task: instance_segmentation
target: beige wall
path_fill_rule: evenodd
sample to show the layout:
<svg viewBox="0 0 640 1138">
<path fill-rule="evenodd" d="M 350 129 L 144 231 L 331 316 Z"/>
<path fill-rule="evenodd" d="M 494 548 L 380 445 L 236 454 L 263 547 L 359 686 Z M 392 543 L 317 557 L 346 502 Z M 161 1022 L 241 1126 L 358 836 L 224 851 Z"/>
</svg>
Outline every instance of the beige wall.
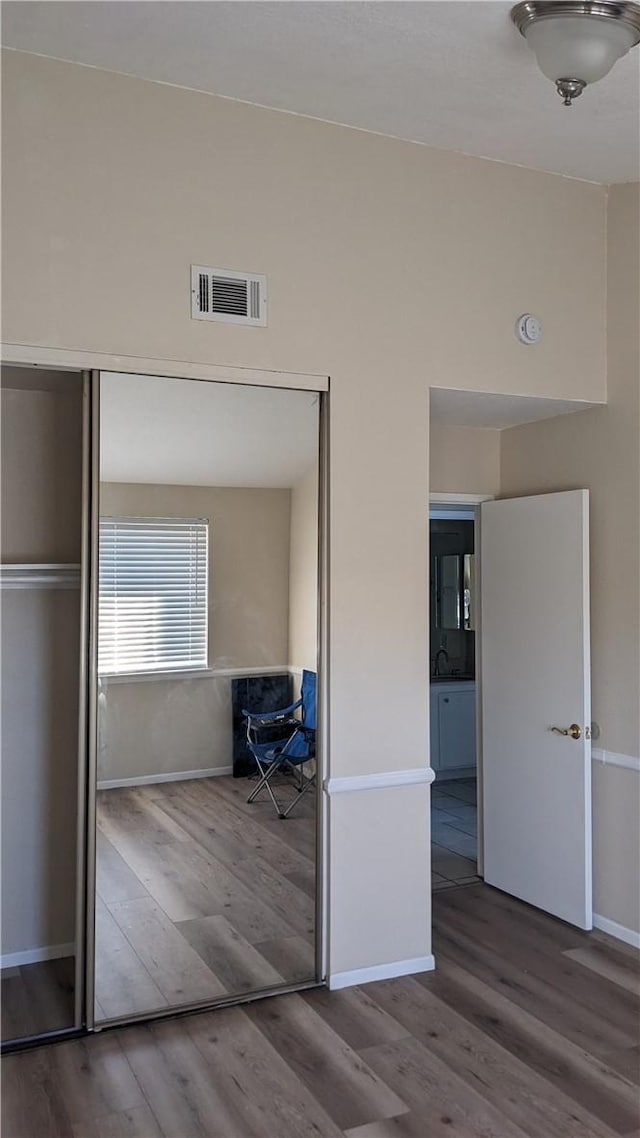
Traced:
<svg viewBox="0 0 640 1138">
<path fill-rule="evenodd" d="M 631 184 L 610 188 L 608 212 L 608 284 L 607 307 L 608 359 L 608 406 L 506 431 L 502 433 L 502 492 L 508 496 L 583 487 L 590 489 L 591 557 L 592 717 L 602 732 L 594 746 L 638 759 L 640 755 L 640 308 L 640 186 Z M 608 767 L 594 770 L 594 911 L 627 927 L 640 931 L 640 773 Z"/>
<path fill-rule="evenodd" d="M 601 727 L 601 747 L 634 756 L 640 755 L 640 635 L 640 449 L 638 441 L 640 388 L 639 320 L 640 296 L 638 277 L 640 238 L 640 193 L 638 185 L 624 185 L 610 189 L 609 219 L 608 324 L 608 406 L 516 428 L 502 432 L 502 493 L 509 495 L 585 487 L 590 490 L 592 619 L 593 717 Z"/>
<path fill-rule="evenodd" d="M 593 766 L 593 858 L 594 912 L 640 936 L 640 775 L 638 771 L 595 762 Z"/>
<path fill-rule="evenodd" d="M 161 517 L 207 517 L 210 522 L 209 662 L 212 669 L 288 666 L 290 490 L 278 489 L 176 486 L 119 483 L 102 483 L 100 509 L 103 515 Z M 98 780 L 108 781 L 179 772 L 228 767 L 232 762 L 231 711 L 231 678 L 214 676 L 190 679 L 103 682 L 99 706 L 100 734 Z"/>
<path fill-rule="evenodd" d="M 2 797 L 2 956 L 70 945 L 75 941 L 74 920 L 75 898 L 79 660 L 79 590 L 30 589 L 2 590 L 0 601 Z M 3 562 L 78 563 L 80 559 L 81 441 L 81 395 L 77 379 L 75 393 L 2 388 L 1 490 Z M 24 382 L 69 385 L 63 377 L 24 374 Z"/>
<path fill-rule="evenodd" d="M 3 69 L 5 242 L 4 339 L 23 343 L 331 375 L 330 626 L 330 773 L 333 777 L 423 767 L 428 760 L 428 671 L 425 512 L 428 487 L 428 387 L 433 386 L 599 400 L 605 396 L 604 284 L 605 191 L 599 186 L 432 149 L 102 71 L 9 52 Z M 365 956 L 388 955 L 387 903 L 395 907 L 394 957 L 420 958 L 430 947 L 429 826 L 407 815 L 403 844 L 397 840 L 396 818 L 382 806 L 398 792 L 382 790 L 374 840 L 360 794 L 347 794 L 333 816 L 363 855 L 350 863 L 351 897 L 330 883 L 330 970 L 356 969 Z M 269 327 L 253 329 L 189 320 L 188 281 L 191 262 L 265 272 L 270 286 Z M 516 316 L 527 309 L 540 315 L 546 337 L 534 352 L 522 348 L 512 334 Z M 367 847 L 386 848 L 386 879 L 374 889 Z M 31 306 L 33 265 L 47 284 L 47 305 Z M 417 891 L 407 885 L 406 861 L 424 868 Z"/>
<path fill-rule="evenodd" d="M 500 431 L 489 429 L 453 427 L 439 425 L 432 423 L 430 433 L 430 481 L 429 488 L 431 492 L 482 494 L 498 496 L 500 487 Z"/>
<path fill-rule="evenodd" d="M 4 211 L 12 222 L 5 234 L 4 340 L 332 375 L 335 414 L 348 430 L 347 413 L 358 420 L 362 445 L 378 424 L 374 445 L 408 417 L 407 401 L 420 392 L 422 412 L 427 385 L 597 400 L 604 396 L 604 188 L 582 182 L 424 147 L 194 92 L 16 52 L 7 52 L 3 65 Z M 189 263 L 198 262 L 264 271 L 270 279 L 269 327 L 265 331 L 189 320 Z M 526 352 L 513 336 L 514 319 L 526 308 L 538 313 L 546 328 L 540 350 Z M 48 283 L 48 304 L 31 306 L 33 264 Z M 398 283 L 398 304 L 388 289 L 372 287 L 376 280 Z M 566 289 L 565 266 L 571 265 L 572 289 Z M 154 281 L 153 289 L 140 288 L 141 275 Z"/>
<path fill-rule="evenodd" d="M 3 595 L 1 643 L 3 663 L 1 692 L 2 716 L 2 846 L 2 955 L 73 945 L 75 938 L 76 826 L 77 806 L 77 748 L 79 613 L 78 594 L 73 590 L 12 590 Z"/>
<path fill-rule="evenodd" d="M 81 481 L 79 475 L 79 456 L 81 452 L 81 417 L 79 413 L 79 385 L 76 379 L 76 392 L 10 389 L 3 386 L 0 398 L 3 483 L 0 540 L 3 561 L 24 562 L 78 562 L 80 553 Z"/>
<path fill-rule="evenodd" d="M 316 464 L 293 486 L 291 494 L 290 587 L 289 634 L 289 661 L 292 667 L 317 671 L 318 646 L 318 469 Z"/>
<path fill-rule="evenodd" d="M 131 683 L 101 681 L 98 705 L 98 747 L 97 776 L 99 784 L 141 779 L 145 777 L 195 771 L 228 773 L 233 762 L 231 678 L 224 675 L 186 679 L 154 679 Z"/>
</svg>

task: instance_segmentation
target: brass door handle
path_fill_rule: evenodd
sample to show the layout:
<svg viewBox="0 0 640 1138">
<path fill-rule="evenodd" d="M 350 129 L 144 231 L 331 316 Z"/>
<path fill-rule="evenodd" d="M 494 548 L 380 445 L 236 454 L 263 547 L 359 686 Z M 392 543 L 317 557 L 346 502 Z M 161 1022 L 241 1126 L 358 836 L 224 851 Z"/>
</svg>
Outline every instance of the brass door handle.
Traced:
<svg viewBox="0 0 640 1138">
<path fill-rule="evenodd" d="M 567 728 L 551 727 L 550 730 L 554 733 L 564 736 L 568 736 L 575 740 L 579 740 L 582 735 L 582 729 L 578 724 L 574 723 Z"/>
</svg>

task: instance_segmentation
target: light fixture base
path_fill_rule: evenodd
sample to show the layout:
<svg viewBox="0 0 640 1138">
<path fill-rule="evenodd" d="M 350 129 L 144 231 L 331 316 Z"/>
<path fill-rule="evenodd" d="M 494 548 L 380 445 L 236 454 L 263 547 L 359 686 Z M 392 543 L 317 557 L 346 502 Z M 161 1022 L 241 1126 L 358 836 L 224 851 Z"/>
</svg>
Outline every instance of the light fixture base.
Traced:
<svg viewBox="0 0 640 1138">
<path fill-rule="evenodd" d="M 563 17 L 578 17 L 585 16 L 620 22 L 629 27 L 634 32 L 634 43 L 640 42 L 640 4 L 632 2 L 620 3 L 609 0 L 526 0 L 513 6 L 510 14 L 513 22 L 524 37 L 530 25 L 542 19 Z"/>
<path fill-rule="evenodd" d="M 556 86 L 558 93 L 561 97 L 565 106 L 571 106 L 574 99 L 581 95 L 586 85 L 585 81 L 578 79 L 563 79 L 556 80 Z"/>
</svg>

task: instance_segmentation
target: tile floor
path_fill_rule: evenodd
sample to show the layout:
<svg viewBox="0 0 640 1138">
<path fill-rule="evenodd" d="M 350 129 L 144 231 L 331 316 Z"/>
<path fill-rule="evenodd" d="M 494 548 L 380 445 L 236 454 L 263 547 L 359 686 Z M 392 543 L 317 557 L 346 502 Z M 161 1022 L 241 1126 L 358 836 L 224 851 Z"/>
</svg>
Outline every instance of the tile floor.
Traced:
<svg viewBox="0 0 640 1138">
<path fill-rule="evenodd" d="M 459 779 L 447 781 L 437 780 L 432 787 L 431 821 L 432 825 L 432 888 L 436 890 L 477 881 L 477 824 L 476 779 Z"/>
</svg>

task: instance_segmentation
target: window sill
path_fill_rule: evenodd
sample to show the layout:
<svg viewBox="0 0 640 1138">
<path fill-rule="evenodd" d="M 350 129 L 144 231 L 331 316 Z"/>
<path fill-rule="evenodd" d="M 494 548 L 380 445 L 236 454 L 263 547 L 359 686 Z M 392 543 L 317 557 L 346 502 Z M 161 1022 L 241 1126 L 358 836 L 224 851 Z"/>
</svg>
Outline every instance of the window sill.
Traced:
<svg viewBox="0 0 640 1138">
<path fill-rule="evenodd" d="M 158 681 L 171 681 L 201 678 L 201 679 L 214 677 L 217 673 L 211 668 L 182 670 L 126 673 L 99 675 L 98 679 L 99 685 L 105 687 L 117 684 L 123 684 L 142 683 Z"/>
<path fill-rule="evenodd" d="M 105 688 L 113 685 L 143 683 L 159 681 L 174 682 L 182 680 L 229 678 L 291 673 L 295 674 L 300 670 L 286 665 L 273 665 L 224 668 L 210 668 L 161 672 L 125 673 L 102 675 L 97 676 L 99 686 Z"/>
</svg>

